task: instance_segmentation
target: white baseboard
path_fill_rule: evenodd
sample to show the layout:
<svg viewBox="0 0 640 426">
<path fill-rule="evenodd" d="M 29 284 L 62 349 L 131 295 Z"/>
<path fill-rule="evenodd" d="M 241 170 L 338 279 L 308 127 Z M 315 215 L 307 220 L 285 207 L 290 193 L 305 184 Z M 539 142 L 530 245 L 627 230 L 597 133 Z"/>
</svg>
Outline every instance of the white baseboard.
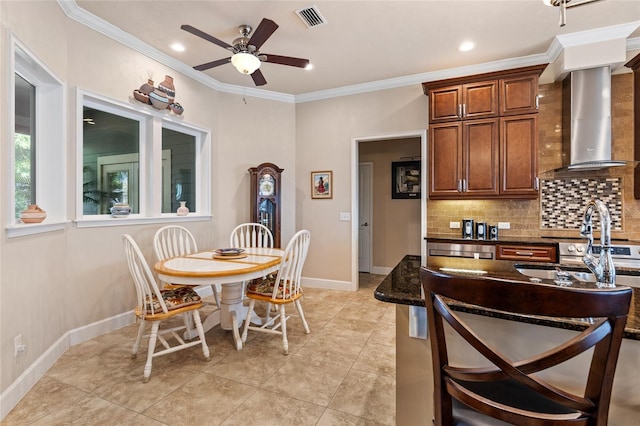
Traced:
<svg viewBox="0 0 640 426">
<path fill-rule="evenodd" d="M 306 287 L 334 290 L 349 291 L 353 291 L 353 284 L 349 281 L 341 281 L 321 279 L 310 278 L 302 277 L 302 284 L 303 288 Z"/>
<path fill-rule="evenodd" d="M 388 275 L 394 269 L 391 267 L 386 267 L 376 266 L 372 266 L 371 273 L 371 274 L 384 275 Z"/>
<path fill-rule="evenodd" d="M 68 348 L 88 340 L 119 329 L 135 322 L 135 316 L 132 311 L 124 313 L 84 326 L 69 331 L 62 336 L 51 346 L 33 363 L 0 395 L 0 421 L 8 414 L 28 392 L 44 375 L 49 368 L 61 357 Z"/>
</svg>

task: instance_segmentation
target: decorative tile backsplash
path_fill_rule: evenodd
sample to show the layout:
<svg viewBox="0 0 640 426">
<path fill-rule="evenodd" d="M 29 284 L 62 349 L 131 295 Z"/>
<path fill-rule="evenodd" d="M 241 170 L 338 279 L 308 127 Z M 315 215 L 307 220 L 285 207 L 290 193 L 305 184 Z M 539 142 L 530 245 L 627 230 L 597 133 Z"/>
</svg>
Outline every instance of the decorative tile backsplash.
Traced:
<svg viewBox="0 0 640 426">
<path fill-rule="evenodd" d="M 541 229 L 579 229 L 581 225 L 586 203 L 592 199 L 601 199 L 607 206 L 611 215 L 611 230 L 622 230 L 622 179 L 618 177 L 610 177 L 606 178 L 574 178 L 542 180 L 541 193 Z M 594 226 L 598 226 L 598 214 L 593 214 Z"/>
</svg>

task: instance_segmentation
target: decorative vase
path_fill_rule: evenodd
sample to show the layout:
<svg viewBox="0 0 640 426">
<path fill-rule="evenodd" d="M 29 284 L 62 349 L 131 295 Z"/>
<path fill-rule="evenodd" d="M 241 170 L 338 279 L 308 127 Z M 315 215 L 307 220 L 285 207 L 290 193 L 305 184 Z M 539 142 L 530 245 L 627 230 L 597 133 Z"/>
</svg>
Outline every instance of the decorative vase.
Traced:
<svg viewBox="0 0 640 426">
<path fill-rule="evenodd" d="M 158 89 L 163 92 L 167 95 L 169 99 L 169 103 L 173 103 L 175 99 L 175 88 L 173 82 L 173 78 L 169 75 L 165 76 L 165 80 L 158 85 Z"/>
<path fill-rule="evenodd" d="M 20 218 L 23 223 L 39 223 L 43 221 L 47 216 L 45 211 L 36 205 L 29 205 L 29 207 L 20 213 Z"/>
<path fill-rule="evenodd" d="M 180 207 L 178 207 L 177 212 L 176 212 L 178 216 L 185 216 L 189 213 L 189 209 L 186 206 L 186 201 L 180 201 Z"/>
<path fill-rule="evenodd" d="M 168 108 L 169 103 L 170 103 L 167 95 L 159 90 L 160 89 L 156 89 L 149 94 L 149 98 L 153 107 L 160 110 L 164 110 Z"/>
<path fill-rule="evenodd" d="M 146 104 L 150 104 L 149 96 L 141 91 L 139 90 L 134 90 L 133 94 L 135 99 L 141 102 Z"/>
<path fill-rule="evenodd" d="M 115 203 L 110 209 L 110 211 L 113 217 L 117 218 L 121 218 L 128 217 L 131 212 L 131 208 L 128 204 L 120 203 Z"/>
<path fill-rule="evenodd" d="M 150 79 L 148 79 L 148 82 L 143 84 L 140 88 L 139 91 L 146 95 L 149 95 L 154 89 L 154 81 Z"/>
<path fill-rule="evenodd" d="M 176 115 L 180 115 L 184 112 L 184 108 L 178 103 L 171 103 L 169 106 L 169 107 L 173 113 L 174 112 Z"/>
</svg>

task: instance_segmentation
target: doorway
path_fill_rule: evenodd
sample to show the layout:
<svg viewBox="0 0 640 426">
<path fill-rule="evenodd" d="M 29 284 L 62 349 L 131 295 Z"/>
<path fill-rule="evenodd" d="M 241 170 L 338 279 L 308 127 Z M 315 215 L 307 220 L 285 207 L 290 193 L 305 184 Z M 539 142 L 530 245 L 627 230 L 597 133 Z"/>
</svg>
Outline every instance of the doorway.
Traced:
<svg viewBox="0 0 640 426">
<path fill-rule="evenodd" d="M 398 140 L 417 139 L 419 144 L 419 151 L 411 155 L 421 159 L 421 169 L 420 184 L 421 188 L 426 189 L 426 157 L 426 130 L 362 137 L 352 139 L 352 219 L 352 287 L 354 291 L 358 289 L 359 271 L 366 270 L 366 266 L 362 266 L 368 254 L 370 263 L 369 272 L 379 274 L 388 274 L 398 261 L 407 253 L 403 253 L 399 258 L 389 262 L 395 264 L 383 265 L 376 265 L 376 255 L 379 259 L 380 254 L 374 254 L 376 242 L 374 233 L 387 235 L 377 239 L 378 248 L 385 246 L 388 242 L 404 238 L 416 239 L 415 244 L 416 249 L 424 261 L 426 250 L 426 244 L 424 238 L 426 231 L 426 206 L 427 195 L 425 190 L 421 190 L 419 203 L 419 216 L 414 229 L 407 234 L 408 227 L 401 223 L 395 225 L 376 222 L 375 215 L 371 210 L 370 221 L 362 221 L 361 202 L 367 203 L 367 196 L 362 196 L 361 192 L 369 187 L 372 199 L 381 198 L 386 205 L 383 211 L 379 212 L 381 218 L 387 219 L 393 215 L 393 206 L 391 202 L 391 182 L 390 175 L 391 165 L 389 160 L 382 166 L 385 174 L 390 174 L 382 178 L 376 174 L 375 167 L 371 169 L 372 173 L 371 186 L 361 183 L 361 163 L 370 161 L 361 156 L 361 148 L 366 143 L 373 142 L 386 145 L 392 152 L 393 144 Z M 371 235 L 369 249 L 366 243 L 367 232 L 363 228 L 363 223 L 367 223 Z M 416 202 L 412 200 L 392 200 L 406 203 Z M 399 152 L 393 161 L 401 161 Z M 404 208 L 408 204 L 395 204 Z"/>
</svg>

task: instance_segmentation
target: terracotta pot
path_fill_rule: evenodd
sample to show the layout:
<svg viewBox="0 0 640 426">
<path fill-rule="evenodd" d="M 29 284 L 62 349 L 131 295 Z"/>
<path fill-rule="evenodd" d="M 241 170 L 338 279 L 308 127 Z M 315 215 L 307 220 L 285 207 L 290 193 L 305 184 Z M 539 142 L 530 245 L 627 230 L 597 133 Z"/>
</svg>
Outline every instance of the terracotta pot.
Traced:
<svg viewBox="0 0 640 426">
<path fill-rule="evenodd" d="M 171 111 L 173 111 L 175 114 L 180 115 L 184 112 L 184 108 L 178 103 L 171 103 L 169 107 L 170 107 Z"/>
<path fill-rule="evenodd" d="M 36 205 L 30 205 L 27 209 L 23 210 L 20 214 L 20 218 L 23 223 L 39 223 L 43 221 L 47 216 L 45 211 Z"/>
<path fill-rule="evenodd" d="M 169 99 L 169 103 L 173 103 L 175 99 L 175 88 L 173 82 L 173 78 L 169 75 L 165 76 L 165 80 L 158 85 L 158 89 L 163 92 L 167 95 Z"/>
<path fill-rule="evenodd" d="M 141 102 L 146 104 L 150 104 L 149 96 L 145 94 L 139 90 L 134 90 L 133 94 L 135 99 Z"/>
<path fill-rule="evenodd" d="M 142 85 L 139 90 L 143 93 L 143 94 L 148 95 L 154 90 L 154 81 L 150 79 L 148 79 L 148 82 Z"/>
<path fill-rule="evenodd" d="M 157 109 L 162 110 L 167 109 L 169 105 L 169 99 L 166 94 L 157 89 L 156 88 L 153 92 L 149 93 L 149 98 L 153 107 Z"/>
</svg>

